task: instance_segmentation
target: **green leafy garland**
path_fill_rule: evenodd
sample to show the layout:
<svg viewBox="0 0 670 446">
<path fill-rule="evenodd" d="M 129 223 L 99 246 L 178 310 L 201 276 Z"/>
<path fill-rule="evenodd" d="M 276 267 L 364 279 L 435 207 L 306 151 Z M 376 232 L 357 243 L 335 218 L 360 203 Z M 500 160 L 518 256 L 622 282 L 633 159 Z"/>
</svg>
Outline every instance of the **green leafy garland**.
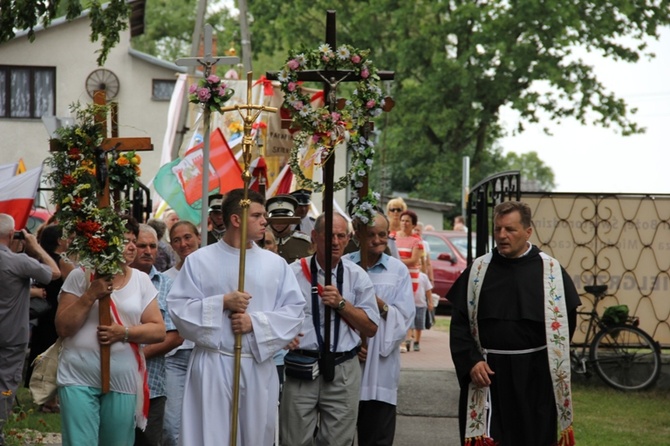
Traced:
<svg viewBox="0 0 670 446">
<path fill-rule="evenodd" d="M 300 160 L 311 146 L 315 148 L 315 154 L 312 158 L 313 163 L 318 166 L 323 165 L 338 144 L 346 142 L 348 151 L 351 155 L 351 163 L 348 172 L 333 184 L 333 191 L 341 190 L 351 183 L 358 191 L 363 185 L 362 179 L 369 175 L 373 163 L 374 151 L 374 143 L 369 139 L 364 137 L 361 130 L 365 128 L 372 119 L 382 113 L 385 102 L 381 89 L 378 85 L 379 77 L 372 61 L 368 58 L 370 50 L 360 50 L 348 45 L 342 45 L 334 53 L 328 44 L 322 44 L 315 50 L 291 51 L 286 63 L 278 76 L 285 97 L 284 106 L 291 112 L 293 125 L 299 129 L 294 138 L 295 146 L 290 155 L 289 164 L 300 185 L 318 192 L 323 190 L 324 184 L 306 178 L 300 165 Z M 331 112 L 327 107 L 312 107 L 310 98 L 301 90 L 298 79 L 298 73 L 304 70 L 346 70 L 351 71 L 360 78 L 351 98 L 336 110 Z M 353 196 L 353 214 L 366 223 L 370 221 L 374 215 L 374 207 L 378 204 L 379 194 L 370 192 L 364 197 Z"/>
<path fill-rule="evenodd" d="M 99 154 L 98 149 L 105 138 L 101 124 L 96 122 L 96 116 L 107 115 L 107 107 L 92 104 L 83 109 L 78 102 L 69 107 L 76 118 L 76 125 L 57 129 L 58 138 L 54 140 L 58 150 L 53 152 L 47 163 L 52 169 L 47 177 L 53 189 L 51 201 L 57 207 L 56 217 L 65 234 L 73 234 L 74 238 L 66 254 L 75 256 L 80 265 L 94 270 L 102 275 L 111 275 L 122 271 L 121 266 L 123 260 L 125 226 L 122 216 L 130 209 L 128 203 L 123 200 L 113 201 L 114 192 L 124 190 L 135 185 L 139 174 L 140 157 L 134 151 L 115 155 L 108 167 L 111 207 L 103 208 L 98 207 L 98 197 L 104 191 L 97 178 L 96 158 Z"/>
</svg>

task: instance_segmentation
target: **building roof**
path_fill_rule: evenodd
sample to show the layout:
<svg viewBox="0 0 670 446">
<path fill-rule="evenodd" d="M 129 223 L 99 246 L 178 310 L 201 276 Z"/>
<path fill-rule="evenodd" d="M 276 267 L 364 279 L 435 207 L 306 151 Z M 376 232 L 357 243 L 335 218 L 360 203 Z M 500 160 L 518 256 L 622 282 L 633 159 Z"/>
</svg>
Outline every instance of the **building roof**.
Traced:
<svg viewBox="0 0 670 446">
<path fill-rule="evenodd" d="M 129 25 L 131 37 L 135 37 L 144 33 L 144 16 L 146 0 L 131 0 L 127 2 L 131 6 L 130 21 Z M 136 50 L 131 47 L 128 52 L 132 56 L 153 65 L 171 70 L 177 72 L 181 72 L 185 73 L 188 69 L 179 66 L 172 62 L 165 61 L 151 55 Z M 68 23 L 74 20 L 78 20 L 89 16 L 91 10 L 87 9 L 78 17 L 68 21 L 65 16 L 52 20 L 47 28 L 54 28 Z M 14 39 L 28 36 L 30 30 L 23 30 L 16 33 Z M 46 29 L 42 23 L 34 28 L 35 33 L 42 31 Z M 106 3 L 103 8 L 107 7 Z"/>
</svg>

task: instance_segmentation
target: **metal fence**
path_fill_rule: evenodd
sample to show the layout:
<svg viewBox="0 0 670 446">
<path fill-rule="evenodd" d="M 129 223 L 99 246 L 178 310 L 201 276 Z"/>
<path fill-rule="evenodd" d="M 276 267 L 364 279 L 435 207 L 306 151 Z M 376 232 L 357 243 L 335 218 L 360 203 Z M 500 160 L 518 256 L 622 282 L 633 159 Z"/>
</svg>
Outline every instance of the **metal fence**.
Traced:
<svg viewBox="0 0 670 446">
<path fill-rule="evenodd" d="M 502 201 L 519 200 L 527 202 L 533 211 L 533 234 L 530 241 L 558 260 L 571 276 L 581 296 L 583 304 L 589 309 L 593 304 L 593 297 L 584 292 L 583 285 L 608 284 L 607 296 L 599 305 L 600 312 L 610 305 L 625 304 L 629 306 L 631 315 L 640 317 L 640 325 L 666 348 L 670 347 L 670 234 L 670 195 L 628 194 L 545 193 L 520 191 L 520 173 L 513 171 L 500 173 L 484 180 L 472 188 L 467 202 L 469 234 L 476 234 L 476 256 L 481 255 L 493 248 L 493 208 Z M 581 325 L 574 338 L 578 341 L 583 334 Z M 472 252 L 472 239 L 467 252 Z"/>
</svg>

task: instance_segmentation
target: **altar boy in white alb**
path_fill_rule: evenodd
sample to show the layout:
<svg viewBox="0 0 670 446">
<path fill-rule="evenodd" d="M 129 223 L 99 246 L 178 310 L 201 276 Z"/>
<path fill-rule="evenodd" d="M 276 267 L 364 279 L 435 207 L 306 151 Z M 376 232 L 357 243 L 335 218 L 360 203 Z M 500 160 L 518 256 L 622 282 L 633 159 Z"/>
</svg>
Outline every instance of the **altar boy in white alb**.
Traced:
<svg viewBox="0 0 670 446">
<path fill-rule="evenodd" d="M 279 392 L 276 368 L 272 359 L 274 353 L 284 347 L 297 335 L 303 320 L 305 302 L 295 277 L 284 260 L 272 252 L 260 248 L 253 242 L 263 238 L 266 226 L 264 198 L 253 191 L 249 191 L 248 236 L 246 259 L 244 292 L 238 292 L 241 224 L 243 189 L 230 191 L 223 203 L 222 208 L 226 229 L 223 239 L 191 254 L 178 274 L 168 298 L 168 307 L 174 322 L 182 336 L 195 342 L 185 386 L 180 445 L 224 446 L 230 443 L 232 399 L 234 379 L 234 342 L 236 333 L 243 333 L 237 445 L 271 446 L 274 440 L 276 408 Z"/>
</svg>

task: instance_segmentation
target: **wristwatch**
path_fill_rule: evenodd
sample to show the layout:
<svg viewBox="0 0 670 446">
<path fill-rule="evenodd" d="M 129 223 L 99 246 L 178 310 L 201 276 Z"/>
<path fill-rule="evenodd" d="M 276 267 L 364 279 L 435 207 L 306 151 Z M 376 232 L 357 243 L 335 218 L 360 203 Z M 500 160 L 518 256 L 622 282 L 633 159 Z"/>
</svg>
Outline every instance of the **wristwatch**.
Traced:
<svg viewBox="0 0 670 446">
<path fill-rule="evenodd" d="M 389 306 L 385 303 L 384 303 L 381 310 L 380 314 L 382 318 L 386 318 L 387 315 L 389 310 Z"/>
<path fill-rule="evenodd" d="M 339 311 L 343 310 L 346 304 L 346 301 L 343 297 L 342 300 L 341 300 L 336 308 L 337 311 Z"/>
</svg>

